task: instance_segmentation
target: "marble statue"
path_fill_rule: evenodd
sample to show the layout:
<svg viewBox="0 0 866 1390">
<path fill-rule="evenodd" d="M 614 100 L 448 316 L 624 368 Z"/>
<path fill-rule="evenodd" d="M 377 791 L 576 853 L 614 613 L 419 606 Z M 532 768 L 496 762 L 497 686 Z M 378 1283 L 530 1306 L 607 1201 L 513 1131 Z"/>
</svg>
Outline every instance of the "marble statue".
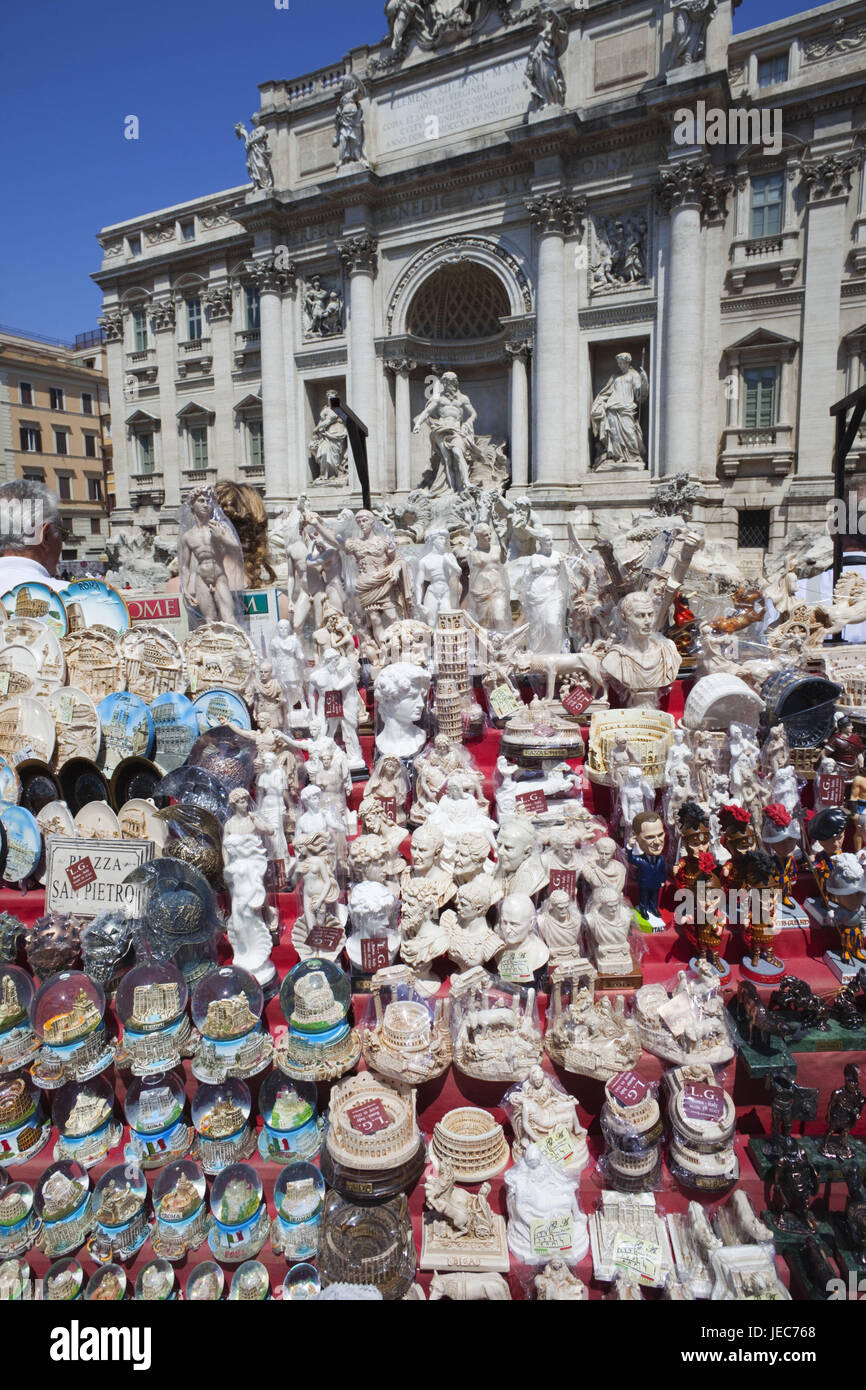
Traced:
<svg viewBox="0 0 866 1390">
<path fill-rule="evenodd" d="M 455 889 L 452 873 L 442 863 L 445 840 L 441 831 L 425 822 L 412 833 L 410 844 L 411 858 L 411 867 L 405 870 L 402 877 L 402 896 L 405 904 L 407 898 L 426 898 L 432 909 L 437 911 L 453 896 Z M 488 842 L 485 835 L 485 850 Z"/>
<path fill-rule="evenodd" d="M 718 0 L 671 0 L 674 11 L 674 29 L 670 62 L 671 68 L 693 63 L 703 59 L 706 51 L 706 37 L 709 23 L 716 11 Z"/>
<path fill-rule="evenodd" d="M 333 739 L 326 737 L 316 737 L 309 748 L 306 770 L 309 785 L 320 789 L 327 804 L 332 822 L 339 824 L 347 835 L 356 833 L 355 814 L 349 811 L 347 802 L 352 790 L 352 771 L 349 756 Z M 317 723 L 316 732 L 322 726 Z"/>
<path fill-rule="evenodd" d="M 326 832 L 319 831 L 306 839 L 297 859 L 297 874 L 301 882 L 302 910 L 300 915 L 305 928 L 304 941 L 315 927 L 331 925 L 334 921 L 342 926 L 346 919 L 346 908 L 339 903 L 340 889 L 329 854 L 330 846 Z M 298 943 L 293 933 L 293 943 L 297 949 Z"/>
<path fill-rule="evenodd" d="M 568 892 L 562 889 L 555 889 L 550 894 L 538 914 L 538 926 L 540 934 L 548 948 L 551 965 L 555 965 L 559 960 L 577 954 L 583 925 L 583 919 L 577 904 L 573 901 Z"/>
<path fill-rule="evenodd" d="M 562 1258 L 556 1257 L 551 1259 L 541 1272 L 535 1276 L 534 1283 L 537 1301 L 585 1301 L 589 1298 L 586 1285 L 572 1273 Z"/>
<path fill-rule="evenodd" d="M 484 964 L 502 950 L 502 939 L 489 926 L 486 915 L 490 905 L 490 895 L 488 887 L 483 877 L 458 885 L 455 900 L 455 906 L 442 912 L 439 925 L 448 933 L 447 955 L 462 970 L 467 970 Z"/>
<path fill-rule="evenodd" d="M 289 604 L 293 608 L 300 595 L 305 576 L 307 545 L 302 534 L 307 516 L 307 495 L 302 493 L 293 507 L 280 513 L 272 522 L 269 529 L 269 538 L 278 562 L 284 557 L 286 568 Z"/>
<path fill-rule="evenodd" d="M 360 535 L 345 537 L 324 526 L 317 517 L 310 524 L 328 544 L 342 550 L 356 562 L 358 570 L 355 587 L 357 601 L 368 623 L 372 638 L 382 643 L 385 630 L 390 624 L 410 616 L 411 592 L 408 573 L 391 536 L 383 529 L 377 529 L 377 522 L 371 511 L 360 510 L 355 517 Z"/>
<path fill-rule="evenodd" d="M 665 786 L 673 780 L 676 768 L 680 766 L 690 767 L 692 755 L 686 743 L 686 732 L 682 727 L 678 727 L 674 730 L 672 743 L 669 747 L 666 755 L 663 779 Z"/>
<path fill-rule="evenodd" d="M 503 944 L 496 956 L 496 971 L 501 978 L 513 983 L 527 984 L 532 983 L 535 973 L 545 967 L 549 958 L 549 951 L 545 942 L 537 932 L 535 908 L 531 898 L 521 893 L 513 893 L 504 897 L 499 907 L 499 915 L 495 930 Z"/>
<path fill-rule="evenodd" d="M 647 222 L 643 213 L 613 218 L 596 218 L 593 222 L 596 259 L 592 265 L 591 289 L 595 293 L 602 290 L 627 286 L 643 281 L 646 277 L 646 254 Z"/>
<path fill-rule="evenodd" d="M 608 836 L 602 836 L 594 845 L 591 850 L 584 858 L 580 875 L 592 890 L 607 888 L 619 893 L 623 893 L 627 872 L 626 866 L 615 857 L 617 848 L 616 842 Z"/>
<path fill-rule="evenodd" d="M 440 611 L 456 608 L 455 598 L 459 593 L 461 574 L 460 564 L 449 548 L 449 533 L 444 527 L 428 531 L 426 539 L 430 547 L 420 558 L 416 578 L 416 600 L 427 625 L 434 629 Z"/>
<path fill-rule="evenodd" d="M 322 626 L 314 630 L 313 641 L 317 661 L 321 659 L 322 652 L 328 647 L 334 647 L 345 657 L 356 672 L 359 665 L 359 654 L 356 646 L 354 630 L 350 621 L 343 611 L 333 607 L 326 596 L 323 606 L 322 619 Z"/>
<path fill-rule="evenodd" d="M 527 560 L 522 576 L 520 594 L 524 619 L 531 625 L 527 636 L 534 651 L 545 655 L 562 652 L 564 645 L 569 586 L 565 556 L 553 549 L 553 538 L 549 532 L 541 530 L 538 534 L 538 551 Z"/>
<path fill-rule="evenodd" d="M 178 555 L 180 586 L 187 609 L 199 612 L 204 622 L 219 621 L 237 626 L 234 593 L 246 589 L 246 573 L 241 545 L 236 533 L 218 506 L 212 489 L 205 488 L 192 491 L 183 506 L 179 526 Z"/>
<path fill-rule="evenodd" d="M 490 840 L 486 827 L 473 828 L 471 825 L 462 831 L 455 848 L 452 875 L 455 885 L 478 879 L 486 882 L 489 896 L 488 906 L 502 897 L 504 890 L 500 880 L 496 879 L 494 861 L 490 858 L 491 850 Z"/>
<path fill-rule="evenodd" d="M 387 0 L 385 11 L 389 26 L 391 52 L 396 55 L 401 52 L 414 26 L 423 24 L 425 7 L 421 0 Z"/>
<path fill-rule="evenodd" d="M 602 661 L 602 669 L 627 694 L 630 706 L 655 706 L 659 690 L 671 685 L 677 676 L 682 658 L 673 641 L 659 635 L 655 628 L 655 604 L 650 595 L 639 590 L 625 595 L 619 607 L 626 632 L 623 638 L 613 642 Z"/>
<path fill-rule="evenodd" d="M 421 486 L 433 490 L 439 482 L 440 469 L 446 486 L 459 495 L 474 485 L 500 487 L 509 471 L 501 456 L 501 449 L 493 445 L 487 436 L 476 436 L 474 426 L 478 414 L 468 396 L 461 391 L 456 373 L 447 370 L 438 380 L 426 405 L 413 422 L 412 434 L 420 433 L 423 423 L 428 426 L 432 451 L 431 467 L 424 476 Z"/>
<path fill-rule="evenodd" d="M 386 667 L 377 678 L 375 685 L 375 702 L 380 725 L 375 741 L 376 752 L 381 755 L 409 759 L 420 751 L 427 739 L 422 725 L 430 683 L 430 674 L 421 667 L 405 662 L 398 662 Z"/>
<path fill-rule="evenodd" d="M 423 822 L 429 813 L 431 803 L 437 802 L 444 789 L 450 774 L 458 772 L 463 773 L 472 778 L 474 794 L 481 810 L 486 814 L 487 802 L 483 792 L 481 775 L 471 765 L 467 751 L 462 746 L 452 745 L 445 734 L 437 734 L 432 743 L 414 762 L 415 789 L 414 797 L 410 812 L 410 820 L 416 824 Z"/>
<path fill-rule="evenodd" d="M 397 913 L 397 900 L 386 884 L 374 881 L 366 881 L 355 884 L 350 891 L 348 900 L 349 916 L 352 927 L 346 949 L 352 966 L 357 970 L 362 970 L 361 940 L 367 936 L 387 939 L 389 963 L 393 963 L 401 944 L 400 933 L 394 925 Z"/>
<path fill-rule="evenodd" d="M 593 401 L 590 414 L 593 433 L 599 443 L 600 449 L 596 465 L 597 470 L 630 468 L 641 469 L 646 468 L 646 446 L 639 420 L 640 407 L 647 401 L 649 393 L 648 381 L 644 368 L 634 369 L 630 353 L 624 352 L 616 356 L 618 374 L 611 377 Z"/>
<path fill-rule="evenodd" d="M 454 864 L 457 847 L 464 835 L 471 831 L 481 831 L 486 835 L 490 848 L 496 843 L 497 824 L 486 814 L 487 806 L 480 806 L 475 791 L 474 780 L 461 772 L 457 772 L 450 775 L 446 783 L 444 793 L 439 801 L 428 805 L 425 824 L 441 833 L 444 839 L 443 861 L 446 866 Z"/>
<path fill-rule="evenodd" d="M 256 810 L 259 817 L 268 828 L 265 838 L 269 860 L 275 864 L 279 882 L 285 883 L 289 861 L 289 853 L 285 830 L 285 817 L 291 806 L 289 795 L 289 777 L 282 759 L 273 750 L 263 750 L 256 760 Z"/>
<path fill-rule="evenodd" d="M 541 1066 L 533 1066 L 527 1079 L 508 1093 L 506 1100 L 511 1112 L 511 1122 L 515 1137 L 512 1147 L 513 1159 L 521 1160 L 531 1145 L 543 1146 L 556 1131 L 565 1131 L 572 1145 L 572 1154 L 561 1164 L 561 1171 L 573 1175 L 579 1174 L 588 1162 L 587 1138 L 577 1115 L 577 1100 L 545 1074 Z"/>
<path fill-rule="evenodd" d="M 754 778 L 760 762 L 760 746 L 747 726 L 738 723 L 730 724 L 728 735 L 730 762 L 729 776 L 731 799 L 745 805 L 750 799 L 749 793 L 754 792 Z"/>
<path fill-rule="evenodd" d="M 501 554 L 498 537 L 495 550 L 491 547 L 494 535 L 492 527 L 486 523 L 478 523 L 473 530 L 474 544 L 468 555 L 469 571 L 468 593 L 465 606 L 470 615 L 484 628 L 501 632 L 510 632 L 512 625 L 510 583 L 507 570 L 501 559 Z"/>
<path fill-rule="evenodd" d="M 796 772 L 793 766 L 787 765 L 779 768 L 773 775 L 769 802 L 783 804 L 793 818 L 800 811 L 800 802 L 799 789 Z"/>
<path fill-rule="evenodd" d="M 346 426 L 329 404 L 322 407 L 308 445 L 313 481 L 319 484 L 341 484 L 349 478 L 349 441 Z"/>
<path fill-rule="evenodd" d="M 263 127 L 254 127 L 248 132 L 243 123 L 235 123 L 234 128 L 237 137 L 244 142 L 247 168 L 250 179 L 256 189 L 263 191 L 273 191 L 274 181 L 271 166 L 271 155 L 268 142 L 268 131 Z"/>
<path fill-rule="evenodd" d="M 309 547 L 305 565 L 305 589 L 296 605 L 296 625 L 302 624 L 297 610 L 302 609 L 305 617 L 307 612 L 312 609 L 314 625 L 317 630 L 323 624 L 326 605 L 339 612 L 343 611 L 346 601 L 342 553 L 339 549 L 327 543 L 320 534 L 314 532 L 312 528 L 312 515 L 303 533 Z M 340 515 L 351 516 L 347 511 Z"/>
<path fill-rule="evenodd" d="M 276 970 L 270 958 L 270 952 L 273 944 L 270 926 L 265 920 L 262 912 L 266 902 L 265 877 L 269 865 L 263 837 L 271 837 L 272 827 L 260 816 L 251 811 L 249 792 L 243 787 L 233 789 L 229 796 L 232 813 L 223 828 L 222 846 L 225 882 L 231 897 L 231 910 L 226 933 L 232 947 L 234 964 L 248 971 L 263 985 L 269 984 L 276 976 Z"/>
<path fill-rule="evenodd" d="M 546 1264 L 550 1252 L 539 1253 L 532 1237 L 533 1223 L 537 1221 L 548 1223 L 558 1218 L 571 1223 L 571 1238 L 567 1248 L 560 1248 L 560 1256 L 569 1264 L 577 1264 L 588 1251 L 587 1219 L 580 1209 L 574 1181 L 549 1158 L 544 1155 L 535 1143 L 529 1143 L 523 1156 L 505 1174 L 508 1216 L 507 1236 L 509 1248 L 520 1263 L 531 1265 Z"/>
<path fill-rule="evenodd" d="M 524 819 L 515 819 L 502 822 L 496 840 L 497 863 L 496 876 L 504 894 L 520 893 L 533 897 L 547 887 L 549 878 L 539 854 L 537 836 L 530 822 Z"/>
<path fill-rule="evenodd" d="M 314 274 L 305 288 L 303 300 L 304 334 L 305 338 L 317 338 L 336 335 L 342 331 L 342 322 L 343 300 L 337 290 L 328 290 L 323 284 L 320 276 Z"/>
<path fill-rule="evenodd" d="M 364 151 L 364 120 L 361 102 L 366 94 L 363 84 L 355 74 L 347 73 L 343 78 L 340 97 L 335 117 L 335 134 L 332 146 L 337 150 L 337 169 L 348 163 L 359 163 L 366 167 L 370 167 Z"/>
<path fill-rule="evenodd" d="M 389 819 L 398 827 L 405 826 L 407 821 L 406 805 L 408 800 L 410 783 L 409 778 L 399 758 L 392 755 L 383 757 L 378 760 L 364 789 L 363 800 L 379 800 L 385 808 Z"/>
<path fill-rule="evenodd" d="M 631 907 L 621 893 L 612 888 L 598 888 L 592 893 L 585 914 L 586 931 L 591 945 L 591 958 L 600 975 L 617 976 L 631 973 L 633 966 L 629 943 L 632 921 Z"/>
<path fill-rule="evenodd" d="M 568 44 L 568 30 L 564 20 L 546 4 L 542 4 L 538 11 L 539 34 L 532 47 L 527 61 L 526 80 L 532 95 L 530 106 L 531 111 L 548 106 L 563 106 L 566 98 L 566 83 L 560 64 L 560 59 Z"/>
<path fill-rule="evenodd" d="M 307 706 L 305 689 L 308 669 L 306 656 L 300 639 L 293 629 L 289 618 L 278 619 L 275 632 L 269 643 L 268 652 L 270 663 L 285 692 L 285 703 L 289 715 L 300 706 L 301 712 L 306 712 Z"/>
<path fill-rule="evenodd" d="M 265 659 L 260 664 L 252 682 L 252 701 L 254 717 L 260 728 L 266 726 L 279 730 L 285 729 L 287 722 L 288 705 L 284 686 L 276 674 L 273 664 L 269 659 Z"/>
<path fill-rule="evenodd" d="M 633 819 L 637 814 L 654 809 L 655 793 L 649 782 L 643 775 L 639 767 L 631 766 L 627 770 L 617 794 L 617 801 L 620 824 L 625 832 L 630 832 Z"/>
<path fill-rule="evenodd" d="M 334 648 L 326 648 L 320 662 L 309 675 L 309 689 L 311 710 L 325 721 L 326 734 L 333 739 L 339 730 L 352 771 L 367 771 L 358 735 L 358 725 L 360 718 L 360 701 L 354 674 L 347 660 Z"/>
</svg>

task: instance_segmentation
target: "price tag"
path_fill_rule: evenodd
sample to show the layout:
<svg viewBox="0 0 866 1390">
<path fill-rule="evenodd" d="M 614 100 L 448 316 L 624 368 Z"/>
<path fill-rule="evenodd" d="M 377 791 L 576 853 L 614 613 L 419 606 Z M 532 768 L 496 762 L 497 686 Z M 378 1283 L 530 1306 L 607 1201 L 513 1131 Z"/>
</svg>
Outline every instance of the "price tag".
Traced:
<svg viewBox="0 0 866 1390">
<path fill-rule="evenodd" d="M 324 695 L 324 714 L 326 719 L 337 718 L 342 718 L 343 714 L 343 701 L 341 691 L 327 691 Z"/>
<path fill-rule="evenodd" d="M 389 949 L 387 937 L 361 937 L 361 969 L 368 973 L 372 973 L 389 965 Z"/>
<path fill-rule="evenodd" d="M 382 807 L 384 815 L 390 823 L 395 824 L 397 817 L 397 802 L 395 797 L 376 797 Z"/>
<path fill-rule="evenodd" d="M 550 893 L 557 890 L 566 892 L 571 900 L 575 902 L 577 895 L 577 871 L 570 869 L 550 869 L 549 874 Z"/>
<path fill-rule="evenodd" d="M 625 1071 L 614 1077 L 608 1084 L 607 1089 L 621 1104 L 627 1107 L 632 1107 L 641 1103 L 649 1090 L 648 1083 L 644 1081 L 632 1071 Z"/>
<path fill-rule="evenodd" d="M 565 696 L 561 698 L 562 705 L 572 716 L 579 717 L 593 702 L 594 698 L 593 694 L 582 686 L 576 686 Z"/>
<path fill-rule="evenodd" d="M 34 748 L 30 745 L 22 745 L 12 756 L 10 761 L 16 765 L 28 759 L 35 758 L 36 754 Z"/>
<path fill-rule="evenodd" d="M 10 681 L 10 671 L 4 670 L 0 672 L 0 694 L 5 694 L 8 692 Z"/>
<path fill-rule="evenodd" d="M 613 1250 L 613 1262 L 615 1266 L 634 1276 L 640 1284 L 650 1286 L 660 1285 L 664 1256 L 663 1248 L 656 1242 L 628 1236 L 620 1233 L 615 1238 Z"/>
<path fill-rule="evenodd" d="M 374 1099 L 355 1106 L 347 1112 L 350 1123 L 355 1130 L 367 1136 L 390 1127 L 391 1123 L 391 1118 L 380 1100 Z"/>
<path fill-rule="evenodd" d="M 571 1215 L 557 1217 L 532 1219 L 530 1225 L 530 1241 L 533 1254 L 540 1255 L 555 1255 L 570 1252 L 573 1248 L 574 1240 L 573 1219 Z"/>
<path fill-rule="evenodd" d="M 305 944 L 313 949 L 331 951 L 335 950 L 340 946 L 343 939 L 343 929 L 338 925 L 317 924 L 309 931 Z"/>
<path fill-rule="evenodd" d="M 543 814 L 549 809 L 546 797 L 543 791 L 539 789 L 516 794 L 515 800 L 518 806 L 522 808 L 527 814 Z"/>
<path fill-rule="evenodd" d="M 818 797 L 824 806 L 836 806 L 841 804 L 844 798 L 845 786 L 844 778 L 837 774 L 828 774 L 824 773 L 817 776 L 816 780 Z"/>
<path fill-rule="evenodd" d="M 725 1107 L 725 1093 L 721 1087 L 691 1082 L 686 1082 L 683 1092 L 683 1111 L 686 1117 L 691 1119 L 717 1121 L 723 1118 Z"/>
<path fill-rule="evenodd" d="M 77 891 L 85 887 L 96 880 L 97 876 L 90 858 L 85 857 L 66 867 L 66 875 L 72 888 Z"/>
<path fill-rule="evenodd" d="M 510 685 L 503 683 L 488 694 L 490 707 L 496 717 L 505 718 L 518 713 L 524 708 L 523 703 L 515 691 Z"/>
<path fill-rule="evenodd" d="M 57 722 L 65 724 L 71 724 L 74 717 L 74 698 L 67 693 L 61 692 L 58 697 L 57 702 Z"/>
<path fill-rule="evenodd" d="M 529 963 L 527 953 L 523 950 L 517 949 L 513 950 L 507 950 L 497 957 L 497 972 L 502 980 L 511 983 L 530 983 L 533 979 L 533 973 Z"/>
<path fill-rule="evenodd" d="M 556 1164 L 564 1166 L 574 1157 L 574 1150 L 573 1137 L 564 1125 L 556 1125 L 550 1133 L 544 1136 L 538 1144 L 539 1149 Z"/>
<path fill-rule="evenodd" d="M 195 694 L 198 686 L 198 671 L 197 667 L 193 666 L 189 670 L 189 689 L 191 694 Z"/>
</svg>

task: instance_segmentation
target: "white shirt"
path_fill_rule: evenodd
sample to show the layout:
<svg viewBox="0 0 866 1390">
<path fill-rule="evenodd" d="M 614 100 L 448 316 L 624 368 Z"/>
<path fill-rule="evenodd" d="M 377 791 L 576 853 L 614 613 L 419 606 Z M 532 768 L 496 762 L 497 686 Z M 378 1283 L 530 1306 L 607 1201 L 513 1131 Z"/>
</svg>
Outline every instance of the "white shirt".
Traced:
<svg viewBox="0 0 866 1390">
<path fill-rule="evenodd" d="M 8 554 L 0 556 L 0 596 L 8 592 L 19 584 L 28 583 L 40 583 L 58 593 L 66 589 L 69 581 L 58 579 L 50 575 L 43 565 L 23 555 Z"/>
</svg>

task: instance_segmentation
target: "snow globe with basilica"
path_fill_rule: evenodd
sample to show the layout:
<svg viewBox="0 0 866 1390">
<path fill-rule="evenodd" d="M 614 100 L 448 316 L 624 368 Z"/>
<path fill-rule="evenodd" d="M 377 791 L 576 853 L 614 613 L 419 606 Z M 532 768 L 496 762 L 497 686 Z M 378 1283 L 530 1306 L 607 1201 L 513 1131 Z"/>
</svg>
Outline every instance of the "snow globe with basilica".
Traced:
<svg viewBox="0 0 866 1390">
<path fill-rule="evenodd" d="M 29 1014 L 35 991 L 31 977 L 22 969 L 9 963 L 3 963 L 0 967 L 0 1076 L 30 1065 L 40 1050 L 41 1042 L 30 1023 Z"/>
<path fill-rule="evenodd" d="M 114 1118 L 114 1091 L 105 1076 L 97 1076 L 84 1083 L 69 1082 L 54 1094 L 52 1105 L 52 1120 L 59 1134 L 54 1150 L 54 1160 L 73 1159 L 86 1169 L 101 1161 L 121 1141 L 122 1127 Z"/>
<path fill-rule="evenodd" d="M 43 1089 L 58 1089 L 69 1080 L 86 1081 L 104 1071 L 114 1060 L 115 1044 L 107 1035 L 104 1019 L 105 999 L 102 989 L 83 972 L 62 972 L 47 979 L 35 995 L 30 1008 L 31 1026 L 42 1042 L 42 1049 L 31 1071 L 35 1083 Z"/>
<path fill-rule="evenodd" d="M 258 1152 L 263 1159 L 281 1163 L 293 1163 L 300 1159 L 314 1158 L 320 1152 L 323 1121 L 317 1114 L 317 1091 L 315 1083 L 289 1080 L 280 1070 L 273 1070 L 264 1081 L 260 1090 L 258 1104 L 264 1123 L 258 1138 Z"/>
<path fill-rule="evenodd" d="M 200 1082 L 217 1083 L 229 1077 L 244 1078 L 256 1075 L 268 1066 L 272 1058 L 272 1042 L 269 1034 L 263 1030 L 261 1021 L 264 1005 L 262 988 L 251 974 L 237 966 L 227 965 L 211 971 L 195 987 L 192 998 L 192 1016 L 201 1036 L 192 1061 L 192 1073 Z"/>
<path fill-rule="evenodd" d="M 88 1253 L 93 1260 L 100 1264 L 131 1259 L 137 1253 L 148 1237 L 153 1223 L 149 1208 L 147 1184 L 143 1170 L 134 1164 L 126 1163 L 110 1167 L 96 1185 L 92 1200 L 93 1213 L 96 1221 L 96 1229 L 87 1244 Z"/>
<path fill-rule="evenodd" d="M 189 1158 L 173 1161 L 160 1174 L 153 1187 L 153 1202 L 156 1219 L 156 1229 L 151 1242 L 155 1255 L 170 1261 L 181 1261 L 188 1251 L 196 1249 L 206 1241 L 212 1222 L 206 1204 L 207 1188 L 201 1164 Z"/>
<path fill-rule="evenodd" d="M 210 1209 L 215 1222 L 208 1236 L 208 1243 L 215 1258 L 224 1263 L 240 1263 L 257 1255 L 265 1243 L 270 1225 L 260 1176 L 250 1164 L 238 1163 L 225 1169 L 217 1175 L 210 1194 Z"/>
<path fill-rule="evenodd" d="M 285 977 L 280 992 L 280 1006 L 289 1027 L 275 1048 L 274 1060 L 281 1071 L 293 1078 L 321 1081 L 337 1078 L 354 1067 L 361 1054 L 360 1035 L 347 1018 L 351 1005 L 350 981 L 338 966 L 322 958 L 312 957 L 297 964 Z"/>
<path fill-rule="evenodd" d="M 114 1006 L 124 1030 L 116 1057 L 116 1065 L 142 1077 L 169 1071 L 194 1053 L 196 1041 L 186 1009 L 189 995 L 183 973 L 172 962 L 149 959 L 127 971 L 118 987 Z"/>
<path fill-rule="evenodd" d="M 0 1079 L 0 1164 L 4 1167 L 22 1163 L 39 1153 L 46 1145 L 50 1136 L 50 1125 L 46 1123 L 41 1111 L 40 1100 L 27 1073 Z"/>
<path fill-rule="evenodd" d="M 315 1259 L 318 1249 L 319 1232 L 325 1199 L 325 1181 L 320 1171 L 309 1162 L 297 1162 L 286 1167 L 277 1179 L 274 1190 L 275 1217 L 271 1224 L 271 1243 L 275 1253 L 284 1255 L 289 1262 Z"/>
<path fill-rule="evenodd" d="M 214 1175 L 254 1153 L 256 1146 L 256 1136 L 250 1121 L 252 1106 L 250 1091 L 241 1080 L 230 1078 L 220 1084 L 201 1084 L 192 1100 L 191 1107 L 192 1117 L 197 1136 L 194 1152 L 208 1175 Z"/>
<path fill-rule="evenodd" d="M 134 1078 L 127 1091 L 124 1104 L 125 1116 L 130 1128 L 130 1139 L 125 1148 L 126 1157 L 146 1169 L 161 1167 L 167 1163 L 184 1156 L 189 1150 L 192 1140 L 192 1132 L 184 1117 L 185 1088 L 177 1072 L 167 1072 L 153 1076 Z"/>
<path fill-rule="evenodd" d="M 34 1195 L 30 1186 L 22 1181 L 5 1185 L 0 1193 L 0 1260 L 24 1254 L 30 1249 L 40 1230 L 41 1222 L 34 1208 Z"/>
<path fill-rule="evenodd" d="M 34 1192 L 34 1204 L 42 1225 L 37 1241 L 38 1248 L 51 1259 L 71 1254 L 82 1246 L 93 1229 L 90 1195 L 90 1180 L 83 1165 L 68 1159 L 54 1163 L 41 1174 Z"/>
</svg>

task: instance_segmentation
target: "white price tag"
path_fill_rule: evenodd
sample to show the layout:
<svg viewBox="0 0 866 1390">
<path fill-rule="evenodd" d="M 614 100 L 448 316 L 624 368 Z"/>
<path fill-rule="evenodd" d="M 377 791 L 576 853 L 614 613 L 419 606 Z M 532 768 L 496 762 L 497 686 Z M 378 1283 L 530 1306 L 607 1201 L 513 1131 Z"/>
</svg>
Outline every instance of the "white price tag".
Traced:
<svg viewBox="0 0 866 1390">
<path fill-rule="evenodd" d="M 574 1148 L 573 1137 L 563 1124 L 559 1124 L 538 1143 L 539 1150 L 557 1164 L 565 1166 L 574 1156 Z"/>
<path fill-rule="evenodd" d="M 573 1217 L 569 1215 L 547 1218 L 537 1218 L 532 1220 L 530 1226 L 530 1240 L 533 1253 L 537 1255 L 547 1255 L 568 1254 L 573 1248 Z"/>
<path fill-rule="evenodd" d="M 663 1249 L 657 1242 L 643 1239 L 618 1235 L 614 1243 L 613 1262 L 619 1268 L 634 1276 L 639 1283 L 650 1286 L 660 1285 L 663 1260 Z"/>
</svg>

